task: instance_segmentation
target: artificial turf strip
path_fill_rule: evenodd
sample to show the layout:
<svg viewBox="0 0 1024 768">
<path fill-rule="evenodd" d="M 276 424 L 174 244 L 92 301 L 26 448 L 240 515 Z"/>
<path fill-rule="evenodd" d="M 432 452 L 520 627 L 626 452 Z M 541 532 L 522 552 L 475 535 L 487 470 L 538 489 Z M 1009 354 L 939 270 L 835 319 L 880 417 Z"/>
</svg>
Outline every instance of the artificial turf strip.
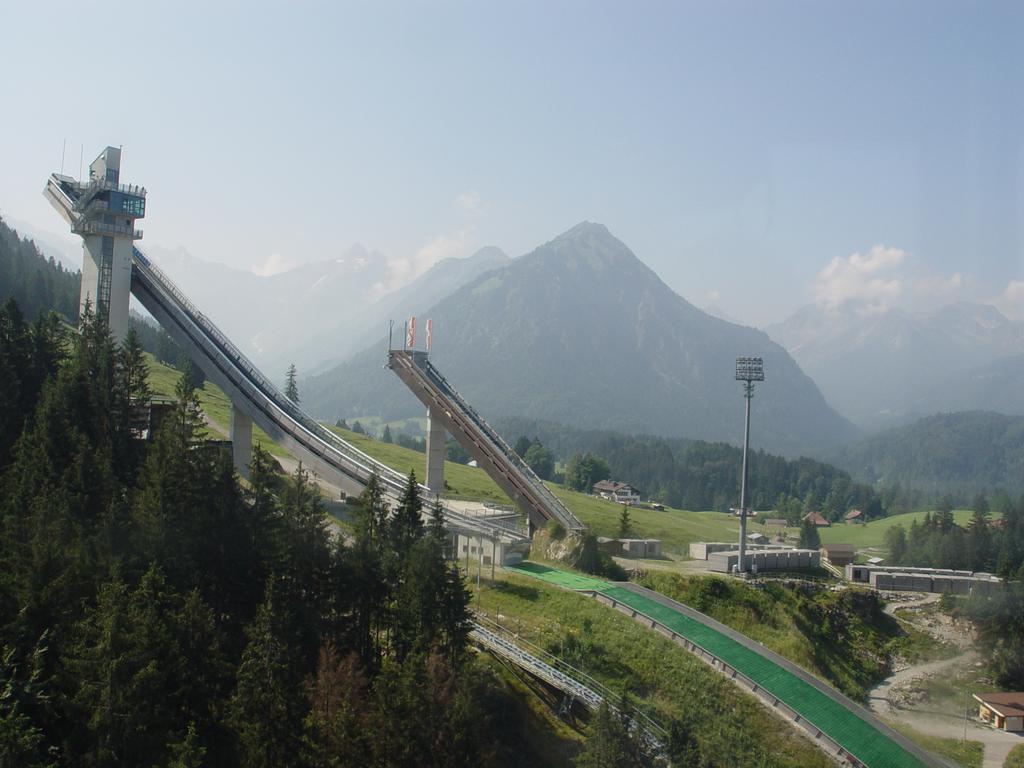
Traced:
<svg viewBox="0 0 1024 768">
<path fill-rule="evenodd" d="M 505 570 L 520 572 L 570 590 L 589 590 L 604 591 L 614 586 L 610 582 L 592 577 L 560 570 L 543 565 L 528 561 L 524 561 L 513 566 L 505 566 Z"/>
<path fill-rule="evenodd" d="M 734 668 L 797 712 L 870 768 L 924 768 L 924 764 L 888 737 L 804 680 L 716 630 L 648 598 L 599 579 L 565 572 L 532 563 L 527 562 L 506 568 L 569 589 L 598 591 L 660 623 L 699 646 Z"/>
</svg>

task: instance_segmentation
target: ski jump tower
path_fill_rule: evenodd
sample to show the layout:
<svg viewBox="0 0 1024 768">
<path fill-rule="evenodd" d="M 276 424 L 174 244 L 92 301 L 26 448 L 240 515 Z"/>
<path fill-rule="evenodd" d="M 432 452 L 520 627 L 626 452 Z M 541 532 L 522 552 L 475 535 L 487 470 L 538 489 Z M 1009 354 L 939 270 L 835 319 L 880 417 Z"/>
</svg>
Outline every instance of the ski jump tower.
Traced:
<svg viewBox="0 0 1024 768">
<path fill-rule="evenodd" d="M 132 274 L 133 242 L 142 238 L 142 231 L 135 228 L 136 220 L 145 216 L 146 189 L 120 183 L 121 149 L 108 146 L 89 166 L 89 179 L 79 181 L 66 177 L 59 177 L 62 182 L 73 184 L 79 193 L 73 206 L 78 215 L 72 222 L 72 231 L 83 239 L 83 262 L 80 301 L 82 309 L 88 303 L 95 314 L 107 320 L 111 334 L 117 343 L 123 341 L 129 329 L 129 302 Z"/>
</svg>

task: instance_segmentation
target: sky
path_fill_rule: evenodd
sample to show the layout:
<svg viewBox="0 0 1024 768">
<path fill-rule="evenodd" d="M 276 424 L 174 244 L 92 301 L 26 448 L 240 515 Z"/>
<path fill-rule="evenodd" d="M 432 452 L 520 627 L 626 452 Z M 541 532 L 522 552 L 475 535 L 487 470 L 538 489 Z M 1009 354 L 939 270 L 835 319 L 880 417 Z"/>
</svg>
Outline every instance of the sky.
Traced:
<svg viewBox="0 0 1024 768">
<path fill-rule="evenodd" d="M 44 231 L 61 232 L 62 224 L 40 193 L 49 172 L 75 174 L 107 145 L 123 146 L 122 180 L 148 187 L 144 247 L 184 248 L 199 258 L 265 274 L 340 255 L 357 242 L 392 259 L 396 281 L 409 278 L 441 258 L 466 256 L 490 243 L 520 256 L 583 220 L 602 222 L 681 295 L 698 305 L 716 304 L 732 317 L 757 326 L 779 321 L 806 303 L 925 308 L 960 299 L 991 302 L 1024 321 L 1024 12 L 1022 2 L 605 2 L 595 1 L 239 3 L 0 2 L 5 37 L 0 56 L 5 116 L 0 121 L 0 216 Z"/>
</svg>

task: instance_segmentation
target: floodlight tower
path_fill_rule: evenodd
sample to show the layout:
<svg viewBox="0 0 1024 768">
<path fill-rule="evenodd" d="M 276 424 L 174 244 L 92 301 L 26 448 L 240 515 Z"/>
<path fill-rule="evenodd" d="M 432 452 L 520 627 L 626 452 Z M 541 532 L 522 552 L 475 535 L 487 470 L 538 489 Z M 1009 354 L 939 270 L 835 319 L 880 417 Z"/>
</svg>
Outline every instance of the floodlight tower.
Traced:
<svg viewBox="0 0 1024 768">
<path fill-rule="evenodd" d="M 759 357 L 740 357 L 736 359 L 735 380 L 744 381 L 745 418 L 741 481 L 739 552 L 738 565 L 740 572 L 746 572 L 745 556 L 746 552 L 746 519 L 749 511 L 747 504 L 748 460 L 751 400 L 753 395 L 755 381 L 764 381 L 763 359 Z"/>
</svg>

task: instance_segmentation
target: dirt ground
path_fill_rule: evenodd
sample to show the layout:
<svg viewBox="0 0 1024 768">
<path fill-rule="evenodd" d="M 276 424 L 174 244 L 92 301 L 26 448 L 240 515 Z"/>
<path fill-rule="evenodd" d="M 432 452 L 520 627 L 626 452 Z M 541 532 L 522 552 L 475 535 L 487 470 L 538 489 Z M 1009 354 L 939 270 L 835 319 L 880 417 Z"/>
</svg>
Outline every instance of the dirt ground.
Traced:
<svg viewBox="0 0 1024 768">
<path fill-rule="evenodd" d="M 935 638 L 956 645 L 960 652 L 951 658 L 915 664 L 897 664 L 892 674 L 869 693 L 871 709 L 879 716 L 905 724 L 926 735 L 950 738 L 963 737 L 984 744 L 983 768 L 1001 768 L 1008 752 L 1015 746 L 1024 742 L 1021 736 L 990 728 L 978 719 L 976 702 L 967 696 L 954 706 L 929 701 L 923 685 L 928 679 L 943 675 L 954 675 L 976 669 L 981 664 L 969 628 L 927 607 L 938 601 L 938 595 L 923 595 L 911 593 L 897 593 L 886 596 L 889 602 L 885 609 L 890 615 L 905 608 L 900 617 Z"/>
</svg>

